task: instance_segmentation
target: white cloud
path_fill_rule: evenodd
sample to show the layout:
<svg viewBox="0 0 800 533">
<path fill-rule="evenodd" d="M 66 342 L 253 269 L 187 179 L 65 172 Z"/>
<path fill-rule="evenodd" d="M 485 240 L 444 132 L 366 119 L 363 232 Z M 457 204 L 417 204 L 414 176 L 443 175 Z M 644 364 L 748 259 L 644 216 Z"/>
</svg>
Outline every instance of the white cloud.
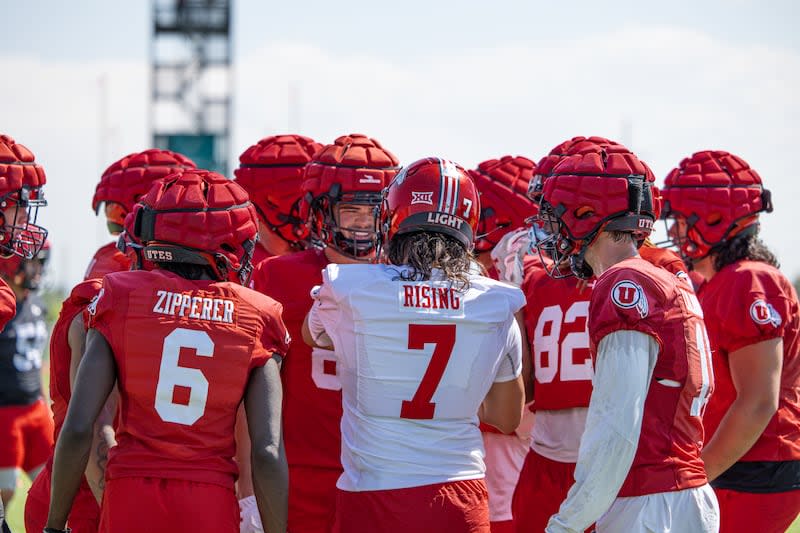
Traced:
<svg viewBox="0 0 800 533">
<path fill-rule="evenodd" d="M 521 41 L 499 47 L 483 46 L 478 35 L 458 53 L 432 50 L 425 58 L 400 63 L 383 58 L 378 47 L 366 47 L 344 56 L 298 42 L 274 42 L 243 52 L 236 67 L 235 122 L 232 161 L 248 146 L 264 136 L 294 128 L 325 143 L 347 132 L 362 132 L 377 137 L 405 163 L 426 155 L 443 155 L 468 166 L 509 152 L 537 159 L 563 139 L 576 135 L 600 134 L 628 143 L 662 178 L 681 158 L 697 150 L 709 148 L 727 149 L 745 158 L 762 174 L 775 199 L 776 212 L 763 218 L 764 236 L 780 255 L 788 276 L 800 275 L 800 256 L 790 232 L 796 218 L 787 199 L 800 196 L 800 185 L 793 177 L 794 139 L 798 138 L 800 59 L 792 50 L 721 42 L 699 32 L 666 27 L 638 28 L 585 37 L 576 36 L 540 47 Z M 24 83 L 0 87 L 3 129 L 31 147 L 47 167 L 51 202 L 46 219 L 53 232 L 56 254 L 69 264 L 57 278 L 65 284 L 75 282 L 102 235 L 102 223 L 91 216 L 88 206 L 99 172 L 97 77 L 105 71 L 109 85 L 109 121 L 114 133 L 106 162 L 146 146 L 147 66 L 143 63 L 52 63 L 19 58 L 0 58 L 3 71 L 13 70 Z"/>
</svg>

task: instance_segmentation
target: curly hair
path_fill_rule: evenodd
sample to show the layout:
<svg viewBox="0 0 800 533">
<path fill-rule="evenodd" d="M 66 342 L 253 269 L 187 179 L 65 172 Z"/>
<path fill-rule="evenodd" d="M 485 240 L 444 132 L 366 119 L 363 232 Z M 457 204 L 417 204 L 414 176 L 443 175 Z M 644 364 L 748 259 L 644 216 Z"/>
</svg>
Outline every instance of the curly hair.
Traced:
<svg viewBox="0 0 800 533">
<path fill-rule="evenodd" d="M 421 281 L 430 280 L 433 268 L 440 268 L 446 279 L 457 282 L 460 287 L 464 289 L 469 288 L 469 275 L 474 259 L 472 255 L 457 239 L 441 233 L 427 232 L 423 231 L 396 235 L 388 242 L 386 249 L 386 256 L 391 264 L 409 266 L 409 270 L 401 273 L 400 278 L 405 281 Z"/>
<path fill-rule="evenodd" d="M 731 239 L 723 242 L 713 248 L 712 251 L 714 263 L 714 268 L 719 271 L 726 266 L 740 260 L 762 261 L 779 269 L 780 265 L 776 256 L 758 236 L 758 229 L 757 227 L 752 231 L 745 231 Z"/>
</svg>

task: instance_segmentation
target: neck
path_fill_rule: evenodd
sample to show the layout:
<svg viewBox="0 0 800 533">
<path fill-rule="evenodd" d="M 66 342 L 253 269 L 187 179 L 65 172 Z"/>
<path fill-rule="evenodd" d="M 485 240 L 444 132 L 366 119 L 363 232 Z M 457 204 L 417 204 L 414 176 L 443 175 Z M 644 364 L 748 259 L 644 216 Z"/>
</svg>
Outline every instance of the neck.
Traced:
<svg viewBox="0 0 800 533">
<path fill-rule="evenodd" d="M 717 272 L 714 265 L 714 258 L 711 254 L 698 260 L 694 260 L 692 263 L 693 270 L 699 273 L 707 281 L 711 279 Z"/>
<path fill-rule="evenodd" d="M 323 251 L 328 261 L 335 264 L 367 264 L 373 262 L 374 258 L 373 254 L 362 259 L 357 259 L 341 253 L 330 246 L 326 246 Z"/>
<path fill-rule="evenodd" d="M 630 239 L 626 239 L 619 241 L 615 241 L 609 232 L 602 232 L 588 248 L 585 255 L 585 259 L 592 268 L 595 277 L 598 277 L 616 264 L 626 259 L 638 256 L 638 251 L 634 242 Z"/>
</svg>

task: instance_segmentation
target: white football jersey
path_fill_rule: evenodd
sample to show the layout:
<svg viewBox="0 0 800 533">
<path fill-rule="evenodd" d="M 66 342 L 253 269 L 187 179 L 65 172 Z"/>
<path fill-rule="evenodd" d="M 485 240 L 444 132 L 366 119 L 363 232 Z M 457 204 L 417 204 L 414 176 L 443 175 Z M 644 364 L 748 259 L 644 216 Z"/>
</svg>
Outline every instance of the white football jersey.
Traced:
<svg viewBox="0 0 800 533">
<path fill-rule="evenodd" d="M 334 344 L 343 393 L 342 460 L 344 471 L 337 487 L 352 491 L 393 489 L 484 477 L 483 445 L 476 412 L 493 383 L 514 379 L 521 373 L 521 339 L 514 315 L 524 304 L 524 295 L 518 288 L 478 275 L 471 276 L 469 289 L 461 291 L 435 271 L 432 281 L 414 282 L 399 280 L 399 267 L 384 265 L 330 265 L 323 272 L 323 285 L 312 293 L 316 299 L 308 321 L 314 338 L 327 334 Z"/>
</svg>

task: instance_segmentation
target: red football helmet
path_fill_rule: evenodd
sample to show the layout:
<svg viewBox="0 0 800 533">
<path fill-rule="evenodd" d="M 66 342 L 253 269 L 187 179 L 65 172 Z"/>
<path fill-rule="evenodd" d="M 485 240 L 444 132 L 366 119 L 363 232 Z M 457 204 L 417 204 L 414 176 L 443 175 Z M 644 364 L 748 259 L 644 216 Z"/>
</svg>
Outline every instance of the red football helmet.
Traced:
<svg viewBox="0 0 800 533">
<path fill-rule="evenodd" d="M 614 143 L 603 146 L 596 145 L 592 148 L 562 158 L 550 171 L 544 181 L 541 196 L 540 217 L 551 236 L 538 244 L 539 249 L 554 259 L 554 267 L 548 272 L 555 277 L 563 277 L 562 271 L 555 267 L 569 256 L 572 273 L 584 280 L 592 276 L 591 268 L 583 260 L 586 249 L 602 231 L 621 231 L 633 233 L 637 239 L 643 239 L 651 233 L 655 217 L 655 209 L 651 187 L 655 177 L 648 166 L 623 146 Z"/>
<path fill-rule="evenodd" d="M 436 157 L 428 157 L 410 164 L 399 173 L 384 192 L 378 219 L 382 243 L 388 243 L 395 235 L 421 231 L 444 233 L 456 239 L 468 250 L 472 249 L 479 222 L 481 210 L 481 199 L 477 188 L 467 171 L 455 163 Z"/>
<path fill-rule="evenodd" d="M 144 270 L 149 271 L 155 269 L 155 265 L 144 257 L 144 246 L 140 240 L 136 237 L 134 228 L 135 224 L 137 209 L 138 206 L 134 206 L 134 210 L 126 215 L 124 223 L 124 229 L 120 234 L 115 245 L 119 251 L 127 256 L 130 261 L 130 270 Z"/>
<path fill-rule="evenodd" d="M 538 204 L 540 200 L 544 181 L 551 173 L 556 165 L 564 158 L 571 155 L 576 155 L 602 151 L 605 148 L 628 150 L 625 147 L 614 141 L 598 136 L 585 137 L 581 136 L 576 136 L 559 144 L 538 162 L 528 187 L 528 197 Z"/>
<path fill-rule="evenodd" d="M 48 230 L 36 224 L 39 208 L 47 205 L 42 188 L 46 181 L 44 169 L 36 163 L 33 153 L 23 145 L 17 143 L 9 136 L 0 134 L 0 257 L 17 256 L 30 259 L 36 256 L 45 244 Z"/>
<path fill-rule="evenodd" d="M 663 218 L 680 220 L 683 224 L 675 224 L 670 233 L 686 261 L 703 259 L 717 246 L 746 231 L 755 232 L 758 227 L 758 213 L 773 210 L 770 192 L 763 187 L 761 177 L 743 159 L 724 151 L 700 151 L 681 161 L 680 165 L 669 173 L 661 192 L 663 197 Z"/>
<path fill-rule="evenodd" d="M 262 223 L 296 249 L 302 248 L 305 221 L 299 217 L 299 205 L 305 165 L 322 146 L 310 138 L 298 135 L 280 135 L 264 138 L 243 152 L 240 157 L 240 166 L 235 172 L 236 180 L 248 193 L 260 216 Z"/>
<path fill-rule="evenodd" d="M 526 195 L 527 189 L 536 167 L 533 161 L 524 157 L 507 155 L 499 159 L 488 160 L 479 164 L 477 169 L 468 171 L 480 194 L 481 209 L 475 244 L 475 250 L 480 253 L 489 251 L 494 248 L 503 236 L 512 230 L 524 226 L 526 219 L 535 213 L 536 209 Z"/>
<path fill-rule="evenodd" d="M 167 150 L 150 149 L 142 152 L 130 154 L 115 162 L 106 169 L 97 185 L 92 202 L 92 209 L 97 213 L 103 203 L 109 230 L 113 235 L 121 232 L 124 225 L 125 216 L 133 209 L 135 203 L 149 190 L 153 182 L 181 169 L 195 169 L 197 164 L 181 154 Z"/>
<path fill-rule="evenodd" d="M 252 269 L 251 260 L 257 236 L 258 223 L 255 209 L 241 186 L 219 174 L 210 171 L 190 169 L 176 172 L 157 182 L 135 207 L 132 236 L 144 246 L 144 259 L 158 263 L 163 262 L 191 263 L 210 266 L 218 279 L 233 281 L 246 285 Z"/>
<path fill-rule="evenodd" d="M 342 205 L 367 205 L 377 207 L 381 199 L 381 192 L 399 171 L 399 161 L 392 153 L 382 147 L 379 142 L 361 134 L 352 134 L 337 138 L 334 143 L 326 146 L 316 153 L 312 161 L 306 165 L 302 187 L 301 217 L 307 221 L 312 244 L 319 247 L 329 246 L 344 255 L 358 259 L 368 258 L 375 249 L 378 234 L 373 230 L 369 230 L 341 227 L 338 222 L 337 208 Z M 366 239 L 358 237 L 363 234 L 371 235 Z M 344 232 L 350 233 L 353 237 L 348 237 Z"/>
</svg>

